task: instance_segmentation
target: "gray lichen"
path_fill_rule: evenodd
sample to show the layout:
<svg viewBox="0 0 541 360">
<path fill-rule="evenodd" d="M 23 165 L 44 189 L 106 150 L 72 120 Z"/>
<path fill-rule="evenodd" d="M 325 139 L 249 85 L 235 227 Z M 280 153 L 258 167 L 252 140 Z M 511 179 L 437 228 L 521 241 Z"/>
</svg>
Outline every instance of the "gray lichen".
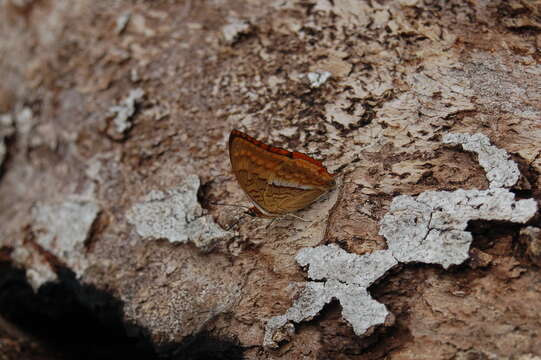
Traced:
<svg viewBox="0 0 541 360">
<path fill-rule="evenodd" d="M 382 276 L 397 263 L 396 259 L 387 251 L 376 251 L 362 256 L 346 252 L 335 244 L 325 245 L 314 248 L 305 248 L 300 250 L 296 257 L 297 262 L 302 266 L 309 266 L 308 277 L 314 280 L 335 280 L 349 284 L 355 284 L 364 287 L 368 287 L 376 280 Z M 370 269 L 370 272 L 366 272 L 365 269 Z"/>
<path fill-rule="evenodd" d="M 37 203 L 32 210 L 32 229 L 35 236 L 35 242 L 44 250 L 53 255 L 62 263 L 74 271 L 77 276 L 81 277 L 89 264 L 87 257 L 85 244 L 87 240 L 94 222 L 100 210 L 99 206 L 91 201 L 75 199 L 71 199 L 66 201 L 57 203 Z M 30 247 L 19 246 L 12 256 L 15 261 L 25 265 L 27 277 L 34 290 L 38 289 L 44 282 L 57 280 L 57 276 L 43 256 Z"/>
<path fill-rule="evenodd" d="M 17 132 L 21 137 L 25 137 L 29 135 L 30 132 L 35 125 L 35 121 L 34 116 L 31 109 L 27 107 L 25 107 L 16 114 L 15 119 L 16 124 Z"/>
<path fill-rule="evenodd" d="M 321 86 L 323 84 L 330 78 L 332 74 L 330 72 L 326 71 L 318 71 L 314 72 L 310 72 L 306 74 L 306 76 L 312 88 L 317 88 Z"/>
<path fill-rule="evenodd" d="M 461 189 L 453 192 L 437 191 L 427 191 L 416 197 L 403 195 L 395 197 L 392 202 L 389 211 L 382 220 L 379 234 L 385 236 L 389 248 L 399 262 L 416 262 L 440 264 L 446 269 L 451 265 L 458 265 L 468 258 L 469 247 L 473 239 L 471 233 L 465 231 L 469 220 L 497 220 L 523 223 L 530 219 L 537 211 L 537 205 L 534 199 L 515 201 L 514 194 L 505 189 L 473 190 L 465 190 Z"/>
<path fill-rule="evenodd" d="M 118 35 L 122 33 L 126 27 L 129 21 L 131 16 L 131 12 L 127 12 L 120 15 L 116 20 L 114 33 Z"/>
<path fill-rule="evenodd" d="M 57 275 L 51 266 L 42 255 L 33 249 L 24 247 L 22 246 L 17 246 L 11 256 L 12 260 L 16 263 L 26 268 L 26 277 L 30 285 L 34 291 L 37 291 L 41 285 L 47 282 L 53 282 L 58 279 Z"/>
<path fill-rule="evenodd" d="M 285 314 L 273 317 L 267 322 L 263 346 L 274 347 L 291 335 L 293 328 L 290 322 L 301 322 L 312 318 L 335 297 L 342 305 L 342 315 L 352 326 L 357 335 L 363 335 L 371 327 L 384 323 L 389 314 L 385 306 L 372 299 L 366 289 L 399 262 L 403 263 L 414 262 L 439 264 L 446 268 L 466 261 L 473 236 L 465 230 L 470 220 L 495 220 L 524 223 L 537 213 L 537 202 L 533 199 L 515 201 L 514 194 L 503 187 L 513 186 L 518 180 L 519 174 L 517 165 L 510 160 L 506 152 L 491 145 L 487 137 L 481 134 L 449 134 L 443 138 L 445 143 L 461 144 L 465 150 L 478 153 L 480 165 L 486 170 L 491 187 L 487 190 L 427 191 L 417 196 L 400 195 L 393 199 L 389 211 L 382 219 L 379 233 L 386 238 L 389 249 L 362 255 L 348 253 L 334 244 L 312 248 L 301 249 L 295 258 L 301 266 L 309 266 L 308 273 L 309 278 L 326 282 L 308 282 L 295 302 Z"/>
<path fill-rule="evenodd" d="M 447 144 L 461 144 L 464 150 L 474 152 L 478 155 L 479 163 L 484 169 L 491 188 L 511 187 L 518 181 L 520 174 L 517 164 L 511 160 L 509 160 L 509 156 L 506 151 L 490 144 L 490 141 L 488 137 L 480 133 L 472 134 L 450 133 L 443 136 L 443 142 Z"/>
<path fill-rule="evenodd" d="M 345 284 L 335 280 L 329 280 L 323 283 L 321 282 L 306 282 L 302 292 L 292 306 L 284 315 L 276 316 L 272 318 L 267 322 L 263 345 L 270 348 L 276 348 L 279 342 L 288 338 L 292 333 L 292 329 L 289 323 L 310 320 L 319 313 L 325 305 L 334 299 L 338 299 L 342 307 L 342 315 L 352 326 L 356 334 L 360 335 L 364 334 L 367 330 L 375 324 L 380 324 L 385 322 L 389 313 L 384 305 L 372 299 L 364 287 L 354 284 Z"/>
<path fill-rule="evenodd" d="M 240 36 L 244 34 L 248 34 L 251 30 L 251 26 L 249 22 L 245 20 L 235 19 L 231 19 L 229 24 L 225 25 L 222 29 L 222 34 L 226 44 L 232 45 L 238 40 Z"/>
<path fill-rule="evenodd" d="M 389 211 L 382 220 L 379 234 L 386 238 L 389 248 L 400 262 L 417 262 L 441 264 L 444 268 L 461 263 L 468 258 L 468 252 L 473 236 L 465 230 L 469 220 L 496 220 L 525 223 L 537 212 L 537 205 L 534 199 L 515 201 L 513 193 L 501 187 L 513 186 L 518 180 L 520 174 L 516 163 L 510 160 L 506 151 L 491 145 L 489 140 L 484 134 L 462 134 L 452 133 L 444 136 L 443 141 L 449 144 L 461 144 L 464 149 L 478 154 L 480 164 L 485 170 L 491 189 L 485 190 L 458 190 L 453 192 L 439 191 L 426 191 L 416 197 L 402 195 L 394 198 Z"/>
<path fill-rule="evenodd" d="M 216 241 L 227 239 L 231 237 L 230 233 L 223 230 L 214 222 L 211 216 L 205 215 L 197 200 L 197 194 L 200 184 L 198 176 L 190 174 L 181 185 L 175 188 L 163 191 L 153 190 L 138 203 L 133 206 L 126 215 L 129 222 L 134 225 L 138 234 L 143 237 L 156 238 L 165 238 L 172 242 L 185 243 L 189 241 L 193 243 L 199 248 L 206 251 L 211 249 Z"/>
<path fill-rule="evenodd" d="M 96 203 L 82 200 L 69 200 L 64 202 L 50 204 L 42 203 L 38 204 L 33 208 L 32 213 L 34 229 L 39 230 L 36 242 L 45 249 L 52 253 L 74 270 L 77 275 L 81 276 L 87 266 L 87 261 L 85 255 L 85 242 L 87 239 L 91 228 L 100 210 L 99 206 Z"/>
<path fill-rule="evenodd" d="M 111 107 L 110 111 L 114 114 L 113 123 L 117 132 L 121 134 L 130 129 L 132 126 L 130 119 L 135 112 L 136 108 L 136 103 L 141 100 L 144 95 L 144 91 L 141 89 L 135 89 L 131 90 L 127 98 L 119 105 Z"/>
<path fill-rule="evenodd" d="M 307 248 L 300 250 L 296 257 L 297 262 L 302 266 L 309 266 L 308 275 L 312 280 L 327 280 L 323 282 L 307 282 L 299 297 L 285 314 L 271 318 L 267 323 L 263 345 L 267 347 L 276 347 L 278 342 L 285 336 L 280 330 L 290 322 L 298 322 L 310 319 L 319 313 L 325 304 L 329 303 L 333 299 L 338 299 L 342 307 L 342 315 L 352 326 L 356 335 L 362 335 L 371 327 L 385 322 L 389 314 L 385 306 L 372 299 L 366 289 L 375 281 L 381 277 L 397 263 L 389 251 L 377 251 L 364 255 L 359 255 L 348 253 L 335 244 L 311 248 Z"/>
</svg>

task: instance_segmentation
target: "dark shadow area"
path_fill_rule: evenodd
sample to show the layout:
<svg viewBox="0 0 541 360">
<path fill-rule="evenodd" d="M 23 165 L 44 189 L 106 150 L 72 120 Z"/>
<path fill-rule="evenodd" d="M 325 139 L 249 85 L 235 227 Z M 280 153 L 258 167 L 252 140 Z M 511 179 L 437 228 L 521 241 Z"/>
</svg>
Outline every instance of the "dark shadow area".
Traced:
<svg viewBox="0 0 541 360">
<path fill-rule="evenodd" d="M 2 180 L 7 168 L 8 168 L 8 162 L 9 164 L 12 160 L 12 156 L 11 151 L 10 151 L 15 144 L 15 136 L 11 135 L 13 136 L 8 136 L 3 139 L 6 151 L 4 158 L 2 162 L 0 162 L 0 181 Z M 1 142 L 1 137 L 0 140 Z"/>
<path fill-rule="evenodd" d="M 229 339 L 225 340 L 214 337 L 207 333 L 203 332 L 185 339 L 180 345 L 170 344 L 160 347 L 158 351 L 160 355 L 159 359 L 206 360 L 223 360 L 244 359 L 243 352 L 243 348 L 236 342 Z"/>
<path fill-rule="evenodd" d="M 482 220 L 473 220 L 468 222 L 468 227 L 464 230 L 472 233 L 473 239 L 472 244 L 470 248 L 478 248 L 484 251 L 488 250 L 498 243 L 501 245 L 502 239 L 506 237 L 511 238 L 517 238 L 521 228 L 525 226 L 524 224 L 508 222 L 506 221 Z M 515 255 L 517 254 L 510 253 L 507 255 Z"/>
<path fill-rule="evenodd" d="M 58 269 L 59 282 L 43 284 L 36 294 L 27 282 L 24 270 L 16 268 L 9 262 L 2 261 L 0 265 L 0 315 L 24 332 L 38 340 L 45 348 L 50 349 L 52 353 L 61 354 L 61 359 L 131 359 L 185 359 L 189 360 L 216 359 L 243 359 L 243 349 L 237 342 L 227 339 L 218 339 L 205 333 L 198 334 L 177 344 L 173 343 L 155 347 L 150 340 L 148 329 L 124 322 L 122 301 L 93 286 L 79 283 L 73 272 L 66 268 Z"/>
<path fill-rule="evenodd" d="M 201 184 L 197 192 L 197 200 L 203 209 L 204 209 L 208 210 L 211 204 L 210 196 L 211 188 L 213 181 L 214 180 L 211 180 Z"/>
</svg>

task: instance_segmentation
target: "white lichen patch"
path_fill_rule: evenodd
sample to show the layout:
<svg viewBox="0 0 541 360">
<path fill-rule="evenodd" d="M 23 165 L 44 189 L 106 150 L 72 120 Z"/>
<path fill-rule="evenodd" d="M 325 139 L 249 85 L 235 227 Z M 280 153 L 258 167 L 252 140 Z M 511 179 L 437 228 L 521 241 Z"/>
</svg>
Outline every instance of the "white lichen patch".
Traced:
<svg viewBox="0 0 541 360">
<path fill-rule="evenodd" d="M 211 216 L 204 215 L 203 210 L 197 200 L 197 194 L 200 184 L 198 176 L 190 174 L 180 186 L 165 191 L 153 190 L 138 203 L 129 210 L 126 216 L 128 221 L 135 226 L 137 233 L 142 237 L 158 239 L 162 237 L 174 243 L 184 243 L 191 242 L 202 250 L 210 250 L 215 242 L 230 238 L 231 234 L 221 229 L 213 220 Z"/>
<path fill-rule="evenodd" d="M 316 316 L 322 309 L 325 305 L 334 299 L 338 299 L 342 307 L 342 315 L 352 326 L 356 334 L 361 335 L 374 325 L 380 324 L 384 322 L 389 314 L 385 306 L 371 298 L 366 289 L 358 285 L 352 284 L 345 284 L 335 280 L 329 280 L 323 283 L 321 282 L 306 282 L 305 286 L 291 308 L 283 315 L 272 317 L 267 323 L 263 343 L 264 347 L 275 348 L 278 346 L 278 342 L 285 340 L 291 335 L 292 329 L 290 322 L 299 322 L 309 320 Z"/>
<path fill-rule="evenodd" d="M 480 164 L 485 170 L 491 189 L 485 190 L 458 190 L 453 192 L 439 191 L 426 191 L 416 197 L 403 195 L 394 198 L 389 211 L 382 220 L 379 233 L 386 238 L 389 248 L 399 262 L 418 262 L 440 264 L 445 268 L 461 263 L 468 258 L 468 251 L 473 238 L 469 232 L 464 231 L 470 220 L 495 220 L 524 223 L 530 219 L 537 211 L 537 204 L 534 199 L 515 201 L 513 193 L 502 187 L 515 185 L 520 175 L 517 164 L 510 160 L 508 154 L 503 150 L 491 145 L 489 139 L 484 134 L 458 134 L 452 133 L 444 136 L 443 141 L 449 144 L 461 144 L 465 150 L 477 153 Z"/>
<path fill-rule="evenodd" d="M 240 36 L 244 34 L 248 34 L 251 30 L 251 26 L 249 22 L 244 20 L 236 19 L 231 19 L 230 23 L 226 25 L 222 28 L 222 34 L 225 41 L 229 45 L 233 44 L 238 40 Z"/>
<path fill-rule="evenodd" d="M 488 137 L 479 133 L 471 135 L 470 134 L 450 133 L 443 136 L 443 142 L 449 144 L 461 144 L 464 150 L 474 152 L 478 155 L 479 163 L 484 169 L 491 188 L 511 187 L 518 181 L 520 174 L 517 164 L 509 159 L 508 153 L 504 150 L 491 145 Z"/>
<path fill-rule="evenodd" d="M 15 117 L 15 121 L 18 135 L 22 137 L 28 136 L 34 126 L 36 121 L 33 114 L 31 108 L 25 107 L 18 112 Z"/>
<path fill-rule="evenodd" d="M 131 13 L 127 12 L 118 17 L 116 20 L 115 25 L 115 29 L 114 31 L 117 35 L 122 33 L 126 27 L 130 19 L 131 15 Z"/>
<path fill-rule="evenodd" d="M 36 241 L 39 245 L 56 256 L 69 267 L 80 277 L 88 265 L 85 253 L 85 244 L 93 224 L 100 210 L 99 206 L 96 203 L 88 201 L 69 200 L 61 203 L 39 203 L 32 209 L 33 225 L 33 229 L 38 234 Z"/>
<path fill-rule="evenodd" d="M 403 195 L 395 197 L 391 204 L 390 210 L 384 217 L 381 223 L 380 234 L 386 238 L 389 248 L 399 262 L 416 262 L 440 264 L 446 269 L 451 265 L 458 265 L 468 258 L 469 247 L 473 239 L 471 233 L 465 231 L 469 220 L 496 220 L 523 223 L 530 219 L 537 211 L 537 205 L 534 199 L 515 201 L 514 194 L 506 189 L 472 190 L 465 190 L 461 189 L 453 192 L 437 191 L 427 191 L 416 197 Z"/>
<path fill-rule="evenodd" d="M 26 269 L 26 279 L 36 293 L 41 285 L 47 282 L 53 282 L 58 279 L 57 275 L 50 264 L 46 260 L 43 256 L 36 251 L 30 248 L 26 248 L 21 244 L 17 246 L 11 256 L 12 260 Z"/>
<path fill-rule="evenodd" d="M 140 88 L 131 90 L 127 98 L 119 105 L 114 106 L 110 108 L 110 112 L 114 115 L 113 122 L 114 127 L 116 131 L 121 134 L 128 130 L 132 127 L 131 117 L 134 115 L 136 108 L 136 104 L 142 99 L 144 95 L 144 91 Z"/>
<path fill-rule="evenodd" d="M 88 267 L 89 261 L 87 257 L 85 244 L 91 231 L 92 226 L 100 210 L 99 206 L 91 201 L 75 199 L 71 199 L 66 201 L 57 203 L 38 203 L 32 209 L 32 231 L 35 237 L 35 243 L 43 250 L 54 256 L 59 262 L 72 270 L 80 278 Z M 46 282 L 57 280 L 57 275 L 45 257 L 35 248 L 21 245 L 16 248 L 12 256 L 13 260 L 26 268 L 26 275 L 29 282 L 35 291 Z"/>
<path fill-rule="evenodd" d="M 313 71 L 315 72 L 310 72 L 306 74 L 306 78 L 308 79 L 309 83 L 312 88 L 317 88 L 324 84 L 331 76 L 332 75 L 330 72 L 326 71 Z"/>
<path fill-rule="evenodd" d="M 385 306 L 372 299 L 366 289 L 398 263 L 413 262 L 439 264 L 446 269 L 451 265 L 458 265 L 467 259 L 473 236 L 465 230 L 470 220 L 494 220 L 525 223 L 537 213 L 537 202 L 533 199 L 515 201 L 514 193 L 502 187 L 514 185 L 519 178 L 518 167 L 509 159 L 506 152 L 491 145 L 487 137 L 481 134 L 449 134 L 443 138 L 445 143 L 462 144 L 465 150 L 477 153 L 482 167 L 486 170 L 492 188 L 486 190 L 426 191 L 417 196 L 401 195 L 394 198 L 389 211 L 382 219 L 379 233 L 387 240 L 388 250 L 375 251 L 369 254 L 359 255 L 348 253 L 334 244 L 301 249 L 295 258 L 301 266 L 309 266 L 308 273 L 309 278 L 320 282 L 308 282 L 292 306 L 285 314 L 273 317 L 267 323 L 263 346 L 276 347 L 280 341 L 286 340 L 293 330 L 292 322 L 306 321 L 317 315 L 322 308 L 334 298 L 339 300 L 343 310 L 342 315 L 352 326 L 357 335 L 363 335 L 370 328 L 384 323 L 389 314 Z"/>
<path fill-rule="evenodd" d="M 308 275 L 311 280 L 327 280 L 323 282 L 307 282 L 294 304 L 285 314 L 271 318 L 267 323 L 263 346 L 275 348 L 284 335 L 280 330 L 292 322 L 306 321 L 314 317 L 322 310 L 323 306 L 333 299 L 340 301 L 343 316 L 352 326 L 356 335 L 362 335 L 372 326 L 383 323 L 389 314 L 385 306 L 372 299 L 366 289 L 375 281 L 381 277 L 397 263 L 390 252 L 385 250 L 363 255 L 359 255 L 348 253 L 335 244 L 311 248 L 307 248 L 300 250 L 296 257 L 297 262 L 302 266 L 309 266 Z"/>
<path fill-rule="evenodd" d="M 420 1 L 418 0 L 399 0 L 398 3 L 403 6 L 415 6 Z"/>
<path fill-rule="evenodd" d="M 368 287 L 376 280 L 382 276 L 397 263 L 396 259 L 387 251 L 377 251 L 363 255 L 358 255 L 346 252 L 334 243 L 330 245 L 301 249 L 295 257 L 300 266 L 309 266 L 308 277 L 314 280 L 328 280 L 333 279 L 345 283 L 358 285 L 364 287 Z"/>
</svg>

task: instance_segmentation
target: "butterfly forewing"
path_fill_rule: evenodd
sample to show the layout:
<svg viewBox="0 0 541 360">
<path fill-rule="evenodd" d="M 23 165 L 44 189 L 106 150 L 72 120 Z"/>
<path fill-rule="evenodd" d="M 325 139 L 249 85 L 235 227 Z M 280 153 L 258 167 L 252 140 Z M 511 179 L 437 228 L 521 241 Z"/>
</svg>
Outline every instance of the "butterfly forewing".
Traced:
<svg viewBox="0 0 541 360">
<path fill-rule="evenodd" d="M 230 137 L 229 146 L 230 159 L 233 172 L 242 189 L 245 191 L 252 201 L 259 205 L 264 202 L 264 191 L 268 183 L 268 180 L 272 173 L 272 167 L 279 165 L 279 160 L 274 160 L 267 155 L 255 145 L 239 136 L 235 136 L 233 132 Z"/>
</svg>

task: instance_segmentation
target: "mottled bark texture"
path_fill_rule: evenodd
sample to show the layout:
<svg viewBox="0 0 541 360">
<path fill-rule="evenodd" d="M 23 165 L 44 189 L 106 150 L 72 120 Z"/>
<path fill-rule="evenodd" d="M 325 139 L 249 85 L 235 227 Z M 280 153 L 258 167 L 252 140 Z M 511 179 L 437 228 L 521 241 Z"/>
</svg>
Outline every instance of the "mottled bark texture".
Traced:
<svg viewBox="0 0 541 360">
<path fill-rule="evenodd" d="M 39 295 L 70 294 L 84 309 L 132 329 L 125 334 L 164 354 L 180 355 L 202 342 L 196 334 L 206 333 L 217 356 L 256 359 L 540 359 L 541 351 L 540 215 L 535 214 L 541 195 L 541 0 L 248 0 L 110 1 L 100 0 L 0 0 L 0 262 L 19 275 L 0 281 L 0 350 L 41 355 L 32 335 L 18 332 L 9 283 L 29 281 L 22 293 L 40 307 L 55 301 L 39 301 Z M 244 209 L 214 204 L 249 204 L 230 171 L 226 140 L 235 127 L 263 141 L 321 159 L 331 172 L 340 172 L 338 189 L 297 215 L 310 222 L 288 217 L 274 222 L 242 216 Z M 445 214 L 445 219 L 425 218 L 432 245 L 443 231 L 456 231 L 463 244 L 459 260 L 421 261 L 409 252 L 399 254 L 401 225 L 416 226 L 411 210 L 430 216 Z M 311 249 L 332 249 L 329 259 L 362 263 L 376 251 L 391 250 L 399 262 L 364 291 L 356 281 L 356 266 L 324 270 Z M 385 306 L 390 315 L 365 333 L 342 316 L 365 321 L 354 309 L 361 297 Z M 323 294 L 322 307 L 307 318 L 288 312 L 306 297 L 306 282 L 311 293 Z M 288 324 L 276 334 L 274 347 L 263 346 L 267 321 L 287 313 L 301 322 Z M 449 138 L 450 133 L 480 137 L 470 143 Z M 504 178 L 493 172 L 495 161 L 509 169 Z M 512 204 L 529 204 L 514 218 Z M 98 312 L 109 305 L 116 311 Z"/>
</svg>

